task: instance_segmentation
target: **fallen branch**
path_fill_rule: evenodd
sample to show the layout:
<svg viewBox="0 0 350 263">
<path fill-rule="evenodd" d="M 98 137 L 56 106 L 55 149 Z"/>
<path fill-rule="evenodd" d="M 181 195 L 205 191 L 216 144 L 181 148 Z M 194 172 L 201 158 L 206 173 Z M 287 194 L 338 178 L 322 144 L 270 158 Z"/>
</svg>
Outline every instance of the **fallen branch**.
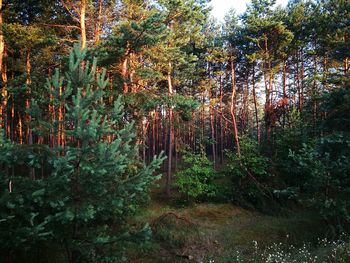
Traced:
<svg viewBox="0 0 350 263">
<path fill-rule="evenodd" d="M 188 219 L 179 215 L 174 212 L 167 212 L 159 217 L 151 223 L 151 227 L 153 227 L 160 223 L 162 221 L 166 218 L 170 216 L 175 218 L 177 220 L 183 221 L 187 224 L 190 225 L 194 225 L 196 224 L 192 222 Z"/>
</svg>

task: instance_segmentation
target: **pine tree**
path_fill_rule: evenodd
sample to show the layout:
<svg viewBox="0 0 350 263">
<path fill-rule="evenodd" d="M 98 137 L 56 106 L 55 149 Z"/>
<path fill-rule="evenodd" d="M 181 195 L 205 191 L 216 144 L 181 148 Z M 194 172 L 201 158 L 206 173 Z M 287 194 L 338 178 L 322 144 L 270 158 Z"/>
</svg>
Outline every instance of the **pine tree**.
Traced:
<svg viewBox="0 0 350 263">
<path fill-rule="evenodd" d="M 133 123 L 125 123 L 123 116 L 122 98 L 118 97 L 111 109 L 107 108 L 105 103 L 104 90 L 108 82 L 105 76 L 105 71 L 96 74 L 96 59 L 92 64 L 84 61 L 86 53 L 77 44 L 70 55 L 68 72 L 62 77 L 58 70 L 47 83 L 47 89 L 51 91 L 64 87 L 64 93 L 55 92 L 55 100 L 65 104 L 65 116 L 61 121 L 65 143 L 64 147 L 57 144 L 52 148 L 45 147 L 46 153 L 39 155 L 34 150 L 37 145 L 25 146 L 15 145 L 11 143 L 3 143 L 1 164 L 8 168 L 3 170 L 0 204 L 4 219 L 0 223 L 0 231 L 8 231 L 20 237 L 15 243 L 1 240 L 8 249 L 16 249 L 23 252 L 25 246 L 29 247 L 29 253 L 35 248 L 41 250 L 44 246 L 40 242 L 51 241 L 45 245 L 51 248 L 57 246 L 61 249 L 65 249 L 68 262 L 119 262 L 123 257 L 123 249 L 129 241 L 140 241 L 149 234 L 148 228 L 130 231 L 129 219 L 137 210 L 137 206 L 147 197 L 149 186 L 160 177 L 152 175 L 164 159 L 155 156 L 148 166 L 138 160 L 138 147 L 135 143 L 135 135 Z M 42 124 L 38 129 L 47 129 L 50 125 L 40 118 L 40 104 L 32 101 L 31 115 Z M 42 178 L 29 178 L 27 170 L 40 168 L 43 158 L 46 164 L 45 173 Z M 22 172 L 14 175 L 9 172 L 11 167 L 15 167 Z M 21 210 L 20 198 L 27 210 Z M 11 181 L 11 191 L 7 186 Z M 18 154 L 23 157 L 14 158 Z"/>
</svg>

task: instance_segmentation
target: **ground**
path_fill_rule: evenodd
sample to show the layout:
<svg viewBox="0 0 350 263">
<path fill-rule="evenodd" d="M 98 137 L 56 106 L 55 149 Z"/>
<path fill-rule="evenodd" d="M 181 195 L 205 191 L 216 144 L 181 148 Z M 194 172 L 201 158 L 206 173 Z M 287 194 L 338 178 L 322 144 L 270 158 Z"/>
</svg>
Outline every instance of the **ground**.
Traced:
<svg viewBox="0 0 350 263">
<path fill-rule="evenodd" d="M 145 249 L 131 252 L 129 256 L 131 262 L 232 262 L 233 253 L 239 251 L 244 254 L 252 253 L 253 246 L 258 246 L 262 249 L 273 244 L 280 243 L 297 246 L 306 242 L 314 242 L 317 238 L 326 234 L 324 223 L 313 213 L 304 208 L 300 208 L 284 212 L 280 215 L 268 215 L 238 207 L 231 204 L 205 203 L 196 203 L 183 207 L 179 207 L 175 204 L 168 206 L 169 202 L 153 200 L 151 204 L 143 209 L 136 219 L 138 223 L 150 223 L 153 233 L 152 240 Z"/>
</svg>

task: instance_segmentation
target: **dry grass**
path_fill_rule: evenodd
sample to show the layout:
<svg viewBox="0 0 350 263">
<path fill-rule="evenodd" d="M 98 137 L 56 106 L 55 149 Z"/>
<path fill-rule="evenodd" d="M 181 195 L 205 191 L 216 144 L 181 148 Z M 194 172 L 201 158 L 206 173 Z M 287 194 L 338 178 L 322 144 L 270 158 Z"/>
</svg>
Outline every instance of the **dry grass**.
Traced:
<svg viewBox="0 0 350 263">
<path fill-rule="evenodd" d="M 233 249 L 239 249 L 244 252 L 251 248 L 253 239 L 258 242 L 261 248 L 268 246 L 276 242 L 281 242 L 291 244 L 297 244 L 305 240 L 309 240 L 316 239 L 324 229 L 322 225 L 315 226 L 315 220 L 310 215 L 303 212 L 295 212 L 289 216 L 277 217 L 269 216 L 247 210 L 228 204 L 195 204 L 191 206 L 182 208 L 176 208 L 165 204 L 165 202 L 154 202 L 138 216 L 137 220 L 142 223 L 149 222 L 153 230 L 153 240 L 149 247 L 148 251 L 133 253 L 130 262 L 203 262 L 207 262 L 209 258 L 216 258 L 216 262 L 220 262 L 220 258 L 224 258 L 229 256 Z"/>
</svg>

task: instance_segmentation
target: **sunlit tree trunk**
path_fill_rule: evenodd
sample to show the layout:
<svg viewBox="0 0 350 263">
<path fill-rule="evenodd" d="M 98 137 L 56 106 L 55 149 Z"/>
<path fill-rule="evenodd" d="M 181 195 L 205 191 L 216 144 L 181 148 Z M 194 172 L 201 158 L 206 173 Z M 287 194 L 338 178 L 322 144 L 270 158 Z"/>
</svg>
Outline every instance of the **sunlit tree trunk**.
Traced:
<svg viewBox="0 0 350 263">
<path fill-rule="evenodd" d="M 84 49 L 86 48 L 86 44 L 87 40 L 86 35 L 86 27 L 85 23 L 86 13 L 86 0 L 81 0 L 80 11 L 80 22 L 81 40 L 81 48 Z"/>
<path fill-rule="evenodd" d="M 222 77 L 220 76 L 219 84 L 220 86 L 220 164 L 224 163 L 223 162 L 224 154 L 224 132 L 223 115 L 223 88 Z"/>
<path fill-rule="evenodd" d="M 4 62 L 5 54 L 5 44 L 3 32 L 2 28 L 3 26 L 3 6 L 2 8 L 3 2 L 4 1 L 0 0 L 0 73 L 2 77 L 2 88 L 1 92 L 0 111 L 0 129 L 5 127 L 6 123 L 6 114 L 7 98 L 8 94 L 7 87 L 7 77 L 6 66 Z"/>
<path fill-rule="evenodd" d="M 99 0 L 98 5 L 98 13 L 95 26 L 95 34 L 94 45 L 96 46 L 98 45 L 100 41 L 101 27 L 101 22 L 102 12 L 103 4 L 103 0 Z"/>
<path fill-rule="evenodd" d="M 252 86 L 253 98 L 254 106 L 255 116 L 255 120 L 257 136 L 257 141 L 260 146 L 260 128 L 258 114 L 257 99 L 255 85 L 255 61 L 253 62 L 252 77 Z"/>
<path fill-rule="evenodd" d="M 216 165 L 216 156 L 215 143 L 216 145 L 215 138 L 215 131 L 214 120 L 214 116 L 213 103 L 211 99 L 212 98 L 211 86 L 211 77 L 210 66 L 208 66 L 209 84 L 208 88 L 209 100 L 209 111 L 210 127 L 211 135 L 212 153 L 214 168 Z"/>
<path fill-rule="evenodd" d="M 230 113 L 231 115 L 234 140 L 237 154 L 239 157 L 241 156 L 240 145 L 238 134 L 238 131 L 236 119 L 235 113 L 236 115 L 236 83 L 235 70 L 235 66 L 233 61 L 233 57 L 232 50 L 231 48 L 230 64 L 231 68 L 231 81 L 232 87 L 231 98 L 231 102 Z"/>
<path fill-rule="evenodd" d="M 169 116 L 169 120 L 168 145 L 168 165 L 167 169 L 166 186 L 166 194 L 169 198 L 171 194 L 172 169 L 172 159 L 173 149 L 174 131 L 174 127 L 173 123 L 174 119 L 172 105 L 169 105 L 169 110 L 168 108 Z M 172 72 L 172 65 L 169 61 L 168 68 L 167 78 L 168 84 L 168 92 L 169 96 L 173 96 L 173 87 L 171 74 Z"/>
</svg>

